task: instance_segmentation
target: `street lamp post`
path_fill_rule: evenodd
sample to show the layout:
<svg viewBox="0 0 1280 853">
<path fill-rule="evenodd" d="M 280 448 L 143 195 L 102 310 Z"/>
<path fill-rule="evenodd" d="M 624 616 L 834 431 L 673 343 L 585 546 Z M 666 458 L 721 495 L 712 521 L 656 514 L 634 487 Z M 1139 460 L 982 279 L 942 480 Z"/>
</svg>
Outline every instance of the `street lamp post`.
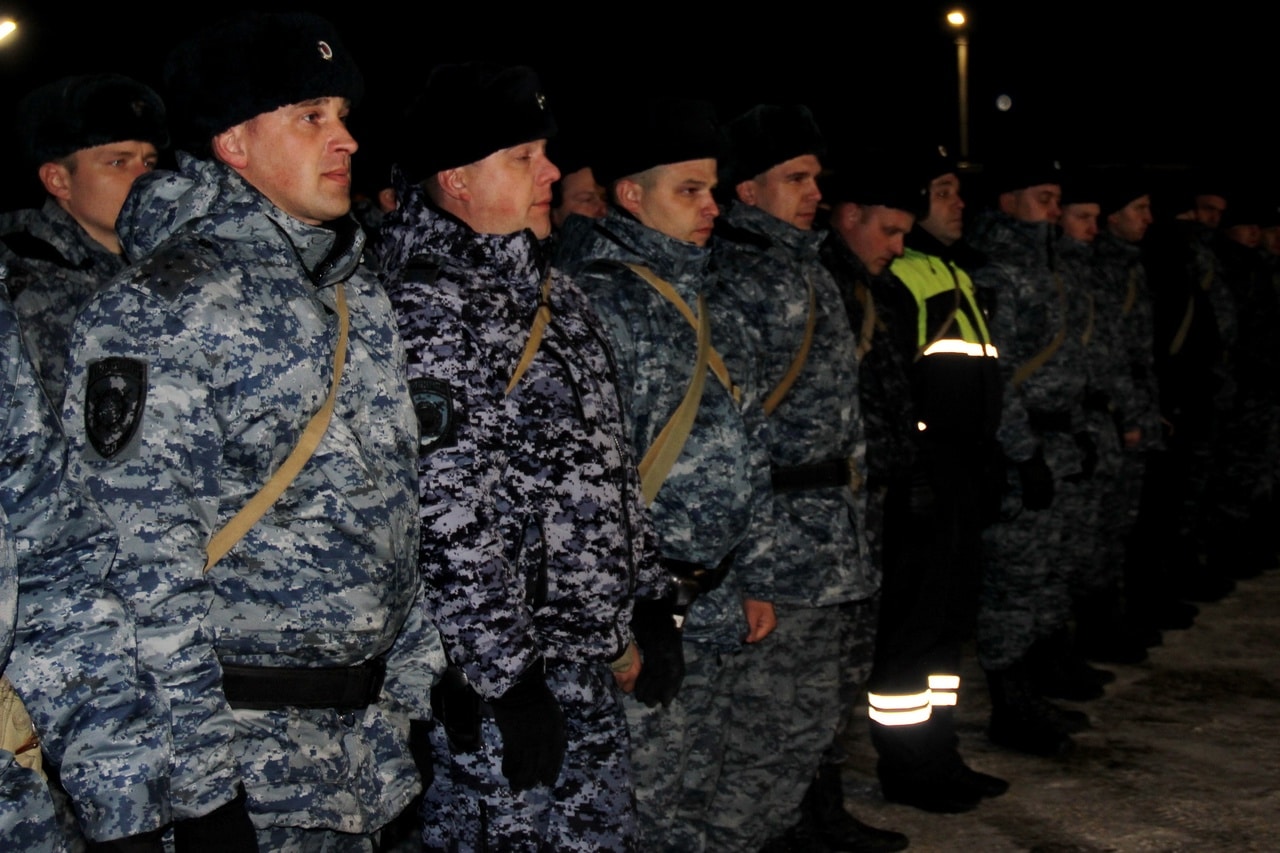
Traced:
<svg viewBox="0 0 1280 853">
<path fill-rule="evenodd" d="M 969 157 L 969 115 L 968 92 L 968 54 L 967 19 L 965 13 L 958 8 L 948 13 L 946 17 L 948 24 L 956 30 L 955 41 L 958 67 L 959 105 L 959 135 L 961 159 L 966 162 Z"/>
</svg>

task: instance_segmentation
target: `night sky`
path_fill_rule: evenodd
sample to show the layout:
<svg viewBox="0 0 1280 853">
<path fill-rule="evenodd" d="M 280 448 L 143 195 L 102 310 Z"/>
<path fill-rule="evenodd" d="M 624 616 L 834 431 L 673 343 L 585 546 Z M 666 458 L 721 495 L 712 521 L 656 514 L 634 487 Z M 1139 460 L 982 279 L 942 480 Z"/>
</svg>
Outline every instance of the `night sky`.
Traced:
<svg viewBox="0 0 1280 853">
<path fill-rule="evenodd" d="M 311 3 L 307 8 L 333 20 L 365 73 L 368 95 L 352 127 L 371 160 L 395 131 L 395 118 L 436 62 L 484 59 L 538 68 L 554 109 L 568 122 L 608 103 L 652 93 L 704 98 L 715 102 L 726 119 L 757 102 L 805 102 L 836 142 L 872 147 L 925 139 L 957 147 L 956 56 L 952 33 L 944 22 L 945 3 L 784 4 L 767 18 L 723 20 L 699 4 L 596 4 L 590 14 L 569 14 L 543 4 L 497 5 L 486 3 L 422 4 L 408 17 L 378 3 Z M 1173 17 L 1172 4 L 1012 2 L 982 0 L 963 4 L 970 15 L 971 155 L 979 163 L 1009 148 L 1047 147 L 1070 162 L 1210 165 L 1227 163 L 1270 177 L 1280 63 L 1277 36 L 1280 12 L 1247 13 L 1239 2 L 1200 3 L 1195 16 Z M 158 88 L 165 54 L 191 27 L 176 10 L 201 9 L 207 17 L 252 5 L 239 4 L 155 3 L 104 4 L 75 13 L 67 2 L 0 2 L 0 14 L 14 15 L 22 28 L 16 43 L 0 52 L 0 109 L 7 118 L 22 92 L 65 74 L 112 70 L 140 78 Z M 31 185 L 8 156 L 7 197 Z M 995 108 L 1000 93 L 1013 99 L 1007 113 Z M 254 8 L 297 9 L 295 4 L 255 4 Z M 11 147 L 12 121 L 4 142 Z"/>
</svg>

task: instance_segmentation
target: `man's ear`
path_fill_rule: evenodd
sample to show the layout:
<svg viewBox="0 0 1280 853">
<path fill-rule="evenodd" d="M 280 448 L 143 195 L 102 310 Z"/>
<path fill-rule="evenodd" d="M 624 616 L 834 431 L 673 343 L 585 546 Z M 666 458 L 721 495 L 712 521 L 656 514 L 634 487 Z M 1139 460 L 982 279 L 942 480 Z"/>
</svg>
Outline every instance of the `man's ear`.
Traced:
<svg viewBox="0 0 1280 853">
<path fill-rule="evenodd" d="M 741 182 L 735 186 L 735 191 L 738 199 L 745 204 L 752 206 L 757 205 L 757 187 L 753 179 L 749 179 Z"/>
<path fill-rule="evenodd" d="M 441 171 L 434 176 L 444 196 L 465 202 L 471 200 L 471 195 L 468 184 L 469 176 L 465 167 L 458 167 Z"/>
<path fill-rule="evenodd" d="M 643 198 L 644 188 L 637 182 L 625 178 L 617 181 L 613 190 L 614 198 L 619 206 L 634 216 L 638 216 Z"/>
<path fill-rule="evenodd" d="M 247 167 L 249 161 L 245 138 L 246 131 L 245 124 L 241 123 L 213 137 L 211 144 L 211 150 L 215 157 L 234 169 L 241 170 Z"/>
<path fill-rule="evenodd" d="M 1016 196 L 1014 192 L 1010 191 L 999 195 L 997 201 L 998 209 L 1007 215 L 1012 216 L 1016 208 Z"/>
<path fill-rule="evenodd" d="M 837 204 L 835 211 L 834 211 L 837 223 L 841 230 L 847 230 L 860 220 L 862 213 L 862 208 L 856 203 Z"/>
<path fill-rule="evenodd" d="M 66 165 L 54 162 L 48 162 L 41 165 L 38 171 L 38 176 L 46 191 L 55 198 L 64 201 L 69 200 L 71 195 L 70 182 L 70 171 Z"/>
</svg>

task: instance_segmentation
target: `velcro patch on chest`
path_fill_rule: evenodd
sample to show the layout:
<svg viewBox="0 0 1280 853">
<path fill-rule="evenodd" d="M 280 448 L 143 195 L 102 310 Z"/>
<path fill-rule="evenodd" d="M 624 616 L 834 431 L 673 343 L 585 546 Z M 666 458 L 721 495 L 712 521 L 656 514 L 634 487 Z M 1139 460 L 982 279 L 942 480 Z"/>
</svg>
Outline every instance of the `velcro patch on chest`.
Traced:
<svg viewBox="0 0 1280 853">
<path fill-rule="evenodd" d="M 409 390 L 419 425 L 419 454 L 426 454 L 438 448 L 450 446 L 456 443 L 456 425 L 452 390 L 446 382 L 430 378 L 417 378 L 409 381 Z"/>
<path fill-rule="evenodd" d="M 137 433 L 142 421 L 147 391 L 147 363 L 138 359 L 113 357 L 93 362 L 89 366 L 86 387 L 85 426 L 86 435 L 92 447 L 105 459 L 111 459 L 129 445 Z"/>
</svg>

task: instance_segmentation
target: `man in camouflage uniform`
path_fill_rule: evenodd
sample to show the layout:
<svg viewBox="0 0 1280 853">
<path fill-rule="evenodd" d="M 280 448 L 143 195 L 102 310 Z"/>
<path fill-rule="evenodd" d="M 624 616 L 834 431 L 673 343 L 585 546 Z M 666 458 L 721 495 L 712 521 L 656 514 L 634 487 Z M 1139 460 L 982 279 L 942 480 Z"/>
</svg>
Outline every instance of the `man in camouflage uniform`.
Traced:
<svg viewBox="0 0 1280 853">
<path fill-rule="evenodd" d="M 575 135 L 559 137 L 550 147 L 549 155 L 553 157 L 562 174 L 561 179 L 554 183 L 551 218 L 553 229 L 559 230 L 570 216 L 577 215 L 592 218 L 604 217 L 608 209 L 606 188 L 599 183 L 592 167 L 590 146 L 585 141 L 590 138 L 588 129 L 583 128 Z"/>
<path fill-rule="evenodd" d="M 1154 353 L 1162 418 L 1169 423 L 1165 452 L 1154 455 L 1147 475 L 1153 478 L 1153 507 L 1143 513 L 1162 523 L 1164 535 L 1147 539 L 1161 546 L 1158 569 L 1167 585 L 1192 601 L 1216 601 L 1232 590 L 1235 581 L 1202 560 L 1212 531 L 1209 489 L 1214 467 L 1214 442 L 1221 428 L 1222 413 L 1230 408 L 1234 390 L 1229 364 L 1237 323 L 1222 267 L 1213 249 L 1214 227 L 1226 203 L 1220 196 L 1195 192 L 1205 179 L 1195 174 L 1155 197 L 1157 217 L 1142 243 L 1143 262 L 1153 301 Z"/>
<path fill-rule="evenodd" d="M 1056 161 L 1029 159 L 1007 162 L 992 178 L 1000 209 L 984 211 L 975 224 L 971 245 L 989 259 L 973 276 L 980 298 L 990 309 L 989 326 L 1006 382 L 1000 439 L 1017 485 L 1008 494 L 1002 520 L 985 531 L 986 565 L 977 629 L 979 659 L 988 675 L 993 704 L 990 738 L 1009 748 L 1039 754 L 1057 754 L 1071 747 L 1067 726 L 1083 725 L 1042 699 L 1045 692 L 1072 693 L 1068 698 L 1094 698 L 1102 689 L 1070 654 L 1068 628 L 1073 562 L 1063 556 L 1064 537 L 1078 536 L 1088 507 L 1083 482 L 1092 471 L 1084 418 L 1085 369 L 1081 338 L 1085 325 L 1081 293 L 1055 251 L 1055 224 L 1060 215 L 1061 171 Z"/>
<path fill-rule="evenodd" d="M 421 184 L 399 183 L 400 206 L 385 224 L 383 258 L 408 351 L 410 384 L 421 424 L 419 475 L 422 528 L 420 564 L 428 583 L 428 610 L 441 628 L 453 670 L 440 694 L 443 722 L 431 732 L 437 775 L 424 803 L 426 847 L 435 850 L 626 850 L 634 847 L 636 829 L 626 723 L 615 682 L 629 690 L 640 674 L 660 697 L 677 689 L 681 671 L 678 636 L 670 619 L 651 634 L 637 633 L 644 668 L 628 633 L 633 598 L 659 598 L 668 590 L 654 555 L 635 465 L 625 433 L 619 374 L 603 328 L 573 281 L 545 267 L 537 242 L 550 234 L 550 186 L 559 173 L 545 155 L 545 142 L 555 128 L 536 77 L 529 69 L 477 64 L 435 68 L 414 119 L 432 123 L 447 117 L 458 132 L 403 140 L 402 170 Z"/>
<path fill-rule="evenodd" d="M 79 309 L 97 289 L 127 266 L 115 230 L 116 220 L 133 180 L 156 166 L 157 152 L 168 144 L 164 108 L 158 96 L 147 86 L 116 74 L 99 74 L 65 78 L 32 91 L 19 105 L 17 119 L 24 162 L 37 174 L 48 197 L 41 208 L 13 212 L 0 217 L 0 257 L 10 266 L 10 291 L 31 354 L 56 410 L 61 406 L 65 388 L 65 366 L 71 326 Z"/>
<path fill-rule="evenodd" d="M 1265 211 L 1252 192 L 1238 191 L 1222 219 L 1221 231 L 1214 245 L 1238 322 L 1238 340 L 1232 352 L 1230 366 L 1236 389 L 1233 405 L 1225 412 L 1216 455 L 1214 487 L 1211 497 L 1215 520 L 1208 558 L 1225 573 L 1237 578 L 1251 577 L 1275 565 L 1276 557 L 1270 523 L 1276 449 L 1277 353 L 1276 332 L 1280 319 L 1268 264 L 1257 250 Z"/>
<path fill-rule="evenodd" d="M 1188 628 L 1195 609 L 1178 600 L 1162 575 L 1157 543 L 1170 535 L 1155 528 L 1157 521 L 1148 509 L 1144 511 L 1143 491 L 1150 489 L 1148 462 L 1163 450 L 1163 433 L 1155 368 L 1153 302 L 1142 259 L 1141 243 L 1152 220 L 1149 183 L 1127 170 L 1107 175 L 1101 194 L 1100 213 L 1102 221 L 1094 246 L 1091 281 L 1097 315 L 1113 337 L 1108 375 L 1117 382 L 1110 396 L 1123 441 L 1119 471 L 1106 487 L 1100 521 L 1098 561 L 1120 571 L 1124 581 L 1125 623 L 1148 633 L 1164 628 Z M 1091 654 L 1087 636 L 1081 650 Z"/>
<path fill-rule="evenodd" d="M 429 719 L 428 690 L 444 663 L 439 635 L 425 619 L 416 560 L 415 422 L 390 303 L 378 282 L 358 268 L 364 238 L 348 211 L 351 158 L 357 147 L 344 122 L 362 79 L 329 23 L 310 15 L 243 15 L 182 44 L 170 57 L 165 78 L 184 111 L 175 124 L 205 160 L 183 154 L 178 173 L 151 172 L 136 184 L 121 215 L 120 234 L 129 256 L 143 259 L 94 296 L 76 322 L 65 418 L 73 465 L 123 533 L 116 572 L 137 616 L 140 661 L 158 680 L 171 708 L 174 748 L 172 807 L 178 848 L 203 841 L 225 850 L 372 850 L 378 829 L 402 811 L 420 787 L 406 736 L 410 718 Z M 212 566 L 214 537 L 283 465 L 322 406 L 333 412 L 318 444 L 257 522 Z"/>
<path fill-rule="evenodd" d="M 158 828 L 168 822 L 167 782 L 170 751 L 168 720 L 151 684 L 138 677 L 132 618 L 117 597 L 108 573 L 116 541 L 103 515 L 76 483 L 64 476 L 65 444 L 61 428 L 43 393 L 22 342 L 18 320 L 3 286 L 4 267 L 0 265 L 0 394 L 6 409 L 0 487 L 0 676 L 0 696 L 15 688 L 35 726 L 26 749 L 0 749 L 0 835 L 7 849 L 40 852 L 66 849 L 49 786 L 31 762 L 42 758 L 44 772 L 56 775 L 74 802 L 80 831 L 96 842 L 131 837 L 143 849 L 159 849 Z M 8 712 L 8 696 L 0 700 Z"/>
<path fill-rule="evenodd" d="M 719 784 L 707 814 L 709 850 L 752 850 L 767 842 L 798 843 L 799 806 L 833 737 L 841 711 L 842 639 L 849 615 L 842 605 L 871 602 L 880 580 L 868 558 L 864 536 L 865 500 L 859 485 L 864 474 L 862 427 L 858 398 L 856 341 L 837 287 L 818 257 L 824 234 L 811 230 L 821 195 L 816 182 L 825 145 L 810 112 L 802 107 L 758 106 L 734 121 L 727 130 L 733 150 L 729 179 L 736 198 L 717 227 L 714 257 L 722 281 L 709 300 L 716 315 L 747 329 L 748 349 L 723 354 L 732 374 L 758 376 L 766 412 L 774 494 L 774 546 L 769 555 L 778 627 L 766 642 L 742 648 L 728 663 L 733 712 Z"/>
<path fill-rule="evenodd" d="M 1160 640 L 1123 615 L 1124 571 L 1124 545 L 1137 513 L 1137 500 L 1141 486 L 1141 469 L 1126 465 L 1125 458 L 1142 443 L 1145 432 L 1148 443 L 1159 438 L 1157 411 L 1135 412 L 1136 384 L 1141 368 L 1132 364 L 1131 352 L 1145 339 L 1147 358 L 1150 362 L 1150 335 L 1126 326 L 1138 300 L 1138 283 L 1127 280 L 1131 270 L 1122 260 L 1106 280 L 1100 254 L 1112 250 L 1115 244 L 1099 245 L 1106 222 L 1100 221 L 1103 200 L 1108 199 L 1108 184 L 1122 179 L 1120 175 L 1084 170 L 1068 177 L 1063 186 L 1061 227 L 1063 232 L 1056 244 L 1061 261 L 1080 288 L 1086 318 L 1081 337 L 1086 373 L 1085 422 L 1098 458 L 1084 493 L 1090 502 L 1088 524 L 1075 523 L 1066 552 L 1074 557 L 1073 607 L 1075 616 L 1075 644 L 1079 653 L 1091 660 L 1131 664 L 1146 659 L 1146 645 Z M 1136 340 L 1130 344 L 1125 333 L 1132 332 Z"/>
<path fill-rule="evenodd" d="M 918 157 L 882 157 L 842 172 L 826 197 L 832 201 L 831 233 L 823 253 L 840 283 L 864 352 L 858 377 L 867 429 L 870 501 L 884 490 L 883 579 L 875 654 L 868 694 L 872 739 L 880 756 L 877 768 L 885 798 L 933 812 L 969 811 L 985 796 L 998 796 L 1008 789 L 1005 781 L 970 769 L 959 755 L 952 714 L 959 690 L 960 647 L 972 626 L 978 580 L 977 541 L 984 457 L 989 455 L 998 409 L 999 378 L 982 317 L 966 275 L 939 258 L 916 251 L 899 263 L 919 212 L 921 227 L 949 236 L 948 210 L 961 210 L 953 161 L 931 148 Z M 954 195 L 936 194 L 935 185 Z"/>
<path fill-rule="evenodd" d="M 643 849 L 688 851 L 702 848 L 701 819 L 714 788 L 729 709 L 716 685 L 723 672 L 723 656 L 767 636 L 775 621 L 768 599 L 770 578 L 752 572 L 762 540 L 748 535 L 753 527 L 764 527 L 771 500 L 761 411 L 751 382 L 720 367 L 709 367 L 690 430 L 679 455 L 661 482 L 651 473 L 656 494 L 650 505 L 662 563 L 695 598 L 682 625 L 686 678 L 676 697 L 647 696 L 640 687 L 627 705 Z M 714 284 L 707 245 L 719 209 L 713 197 L 719 139 L 713 110 L 702 102 L 656 101 L 627 115 L 596 160 L 596 168 L 611 185 L 612 205 L 603 221 L 573 217 L 563 230 L 558 264 L 581 285 L 610 333 L 630 422 L 630 445 L 636 459 L 645 458 L 685 397 L 697 358 L 703 297 Z M 717 353 L 740 349 L 741 328 L 709 318 L 709 339 Z M 733 571 L 726 571 L 737 550 Z"/>
</svg>

